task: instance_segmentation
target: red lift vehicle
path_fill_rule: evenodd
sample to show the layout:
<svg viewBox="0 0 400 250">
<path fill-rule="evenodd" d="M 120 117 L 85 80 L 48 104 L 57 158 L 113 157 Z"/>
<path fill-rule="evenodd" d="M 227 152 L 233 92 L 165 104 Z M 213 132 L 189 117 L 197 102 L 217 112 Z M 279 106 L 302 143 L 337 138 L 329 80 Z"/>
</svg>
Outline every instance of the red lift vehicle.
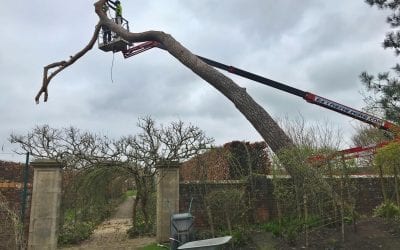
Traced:
<svg viewBox="0 0 400 250">
<path fill-rule="evenodd" d="M 368 124 L 372 125 L 377 128 L 385 130 L 397 134 L 400 130 L 400 126 L 391 122 L 344 105 L 312 93 L 303 91 L 301 90 L 287 85 L 241 69 L 223 64 L 207 58 L 196 55 L 198 58 L 209 65 L 260 83 L 283 91 L 302 98 L 308 102 L 331 110 L 353 118 Z M 380 144 L 363 147 L 356 147 L 342 150 L 330 156 L 316 156 L 311 158 L 317 161 L 332 159 L 342 155 L 346 158 L 355 158 L 367 154 L 374 154 L 377 148 L 381 148 L 390 142 L 385 142 Z M 164 49 L 161 43 L 154 41 L 148 41 L 132 47 L 128 42 L 123 46 L 118 45 L 115 49 L 110 49 L 114 52 L 118 52 L 121 51 L 125 59 L 133 56 L 153 48 L 157 48 Z M 111 51 L 109 50 L 104 50 L 99 44 L 99 48 L 105 51 Z"/>
</svg>

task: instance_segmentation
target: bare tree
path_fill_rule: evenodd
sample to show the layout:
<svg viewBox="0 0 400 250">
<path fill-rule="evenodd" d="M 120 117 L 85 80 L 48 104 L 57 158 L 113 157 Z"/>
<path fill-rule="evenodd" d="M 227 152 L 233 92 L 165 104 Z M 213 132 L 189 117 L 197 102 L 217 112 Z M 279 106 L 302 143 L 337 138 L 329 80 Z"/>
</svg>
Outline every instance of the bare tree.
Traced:
<svg viewBox="0 0 400 250">
<path fill-rule="evenodd" d="M 151 209 L 149 207 L 151 200 L 151 195 L 154 190 L 154 181 L 155 167 L 158 162 L 163 161 L 169 162 L 174 161 L 183 161 L 200 154 L 209 149 L 214 140 L 205 136 L 204 132 L 197 127 L 192 125 L 187 126 L 181 121 L 171 123 L 167 126 L 162 125 L 156 126 L 155 121 L 149 117 L 139 119 L 137 126 L 141 128 L 141 132 L 134 136 L 125 137 L 119 140 L 115 144 L 115 148 L 120 154 L 122 158 L 126 158 L 129 165 L 126 166 L 133 176 L 136 184 L 137 192 L 133 210 L 133 222 L 136 222 L 137 207 L 140 203 L 140 208 L 144 216 L 145 228 L 147 232 L 151 230 L 151 220 L 149 212 Z"/>
<path fill-rule="evenodd" d="M 30 133 L 29 131 L 26 135 L 11 134 L 9 139 L 10 143 L 19 144 L 19 148 L 14 151 L 18 154 L 24 154 L 29 151 L 33 157 L 42 158 L 46 158 L 55 160 L 68 168 L 80 169 L 92 166 L 94 164 L 101 163 L 108 161 L 115 160 L 116 158 L 115 150 L 110 146 L 112 142 L 109 138 L 88 132 L 83 132 L 74 127 L 63 128 L 61 129 L 51 128 L 49 125 L 35 126 Z"/>
<path fill-rule="evenodd" d="M 139 118 L 137 125 L 142 131 L 138 134 L 124 137 L 114 143 L 116 150 L 122 155 L 126 157 L 128 161 L 141 165 L 154 167 L 159 160 L 174 161 L 179 161 L 187 159 L 200 153 L 210 147 L 214 140 L 212 138 L 206 137 L 204 132 L 198 127 L 191 125 L 186 126 L 183 121 L 172 122 L 167 126 L 161 125 L 157 128 L 155 121 L 150 117 L 146 117 L 144 118 Z"/>
<path fill-rule="evenodd" d="M 158 126 L 151 117 L 139 118 L 137 125 L 141 130 L 139 134 L 123 137 L 117 140 L 112 140 L 106 137 L 88 132 L 83 132 L 76 128 L 72 127 L 61 129 L 52 128 L 47 125 L 37 126 L 25 135 L 12 134 L 9 139 L 11 143 L 19 144 L 20 148 L 15 151 L 21 154 L 28 152 L 35 157 L 54 159 L 69 168 L 76 169 L 88 168 L 108 162 L 110 166 L 126 169 L 135 181 L 137 192 L 135 205 L 133 211 L 134 220 L 139 203 L 144 216 L 146 231 L 150 231 L 151 221 L 149 213 L 149 207 L 152 192 L 154 192 L 154 177 L 156 164 L 161 161 L 183 161 L 201 153 L 210 148 L 214 140 L 206 136 L 200 128 L 192 125 L 186 125 L 183 121 L 173 122 L 166 126 L 162 125 Z M 120 173 L 125 176 L 126 171 Z"/>
<path fill-rule="evenodd" d="M 357 132 L 352 138 L 354 145 L 359 146 L 368 146 L 379 145 L 379 144 L 393 139 L 393 135 L 385 131 L 380 130 L 376 128 L 371 128 L 363 125 L 356 128 Z M 376 149 L 369 151 L 364 157 L 362 157 L 358 160 L 358 164 L 364 167 L 368 170 L 378 171 L 377 172 L 379 176 L 381 187 L 381 191 L 385 201 L 387 201 L 386 182 L 386 178 L 384 178 L 384 166 L 381 164 L 376 164 L 375 157 Z"/>
<path fill-rule="evenodd" d="M 355 146 L 368 146 L 380 143 L 386 141 L 394 139 L 392 134 L 382 130 L 368 126 L 364 125 L 359 125 L 361 126 L 356 127 L 356 134 L 352 136 L 352 140 Z"/>
<path fill-rule="evenodd" d="M 343 132 L 339 128 L 335 128 L 332 123 L 327 120 L 319 123 L 315 123 L 311 124 L 307 122 L 301 114 L 294 118 L 285 117 L 277 121 L 284 129 L 286 133 L 296 146 L 306 146 L 315 150 L 321 150 L 328 149 L 331 151 L 338 150 L 341 145 L 343 141 Z"/>
<path fill-rule="evenodd" d="M 35 98 L 37 104 L 42 94 L 44 94 L 44 101 L 48 100 L 48 86 L 53 77 L 66 68 L 74 63 L 92 48 L 99 34 L 100 27 L 104 25 L 108 26 L 111 30 L 129 42 L 157 41 L 173 56 L 192 71 L 214 87 L 230 100 L 235 106 L 248 120 L 264 139 L 275 153 L 282 149 L 293 145 L 289 138 L 266 111 L 250 97 L 245 88 L 240 87 L 229 78 L 205 63 L 183 46 L 170 35 L 160 31 L 150 31 L 139 33 L 131 33 L 121 27 L 108 18 L 102 7 L 106 2 L 106 0 L 99 0 L 94 4 L 96 12 L 99 18 L 99 22 L 96 26 L 93 36 L 87 46 L 68 60 L 53 63 L 44 67 L 43 83 L 41 88 Z M 55 71 L 49 72 L 51 70 Z"/>
</svg>

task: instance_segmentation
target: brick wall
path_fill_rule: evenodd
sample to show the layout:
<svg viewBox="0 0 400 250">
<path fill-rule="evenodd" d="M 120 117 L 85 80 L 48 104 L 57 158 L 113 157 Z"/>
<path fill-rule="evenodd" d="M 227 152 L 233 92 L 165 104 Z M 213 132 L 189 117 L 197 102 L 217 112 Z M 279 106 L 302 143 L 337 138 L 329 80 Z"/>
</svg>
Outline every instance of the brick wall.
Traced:
<svg viewBox="0 0 400 250">
<path fill-rule="evenodd" d="M 240 189 L 244 189 L 246 186 L 246 182 L 241 181 L 224 180 L 226 181 L 206 181 L 208 182 L 189 181 L 181 182 L 179 186 L 179 211 L 183 213 L 188 211 L 192 200 L 191 208 L 191 212 L 195 217 L 195 228 L 207 228 L 208 226 L 207 212 L 205 206 L 204 200 L 203 198 L 206 193 L 217 190 Z"/>
<path fill-rule="evenodd" d="M 24 179 L 23 173 L 25 166 L 25 164 L 10 162 L 0 161 L 0 192 L 5 200 L 3 203 L 6 203 L 7 207 L 12 211 L 19 217 L 21 216 L 22 202 L 21 202 L 24 184 L 23 185 Z M 3 212 L 0 212 L 0 226 L 3 230 L 0 230 L 0 249 L 3 249 L 1 245 L 2 241 L 5 245 L 6 240 L 11 240 L 14 235 L 10 224 L 11 222 L 7 217 L 9 216 L 5 213 L 3 208 Z M 31 168 L 29 168 L 28 179 L 28 186 L 26 202 L 25 215 L 23 223 L 25 236 L 23 240 L 26 241 L 28 233 L 29 227 L 30 203 L 30 196 L 32 185 L 32 180 L 33 172 Z"/>
<path fill-rule="evenodd" d="M 276 201 L 273 195 L 274 188 L 271 177 L 255 178 L 252 184 L 254 188 L 250 188 L 250 184 L 244 181 L 210 181 L 206 182 L 190 181 L 181 182 L 179 187 L 180 197 L 180 212 L 186 212 L 193 197 L 191 213 L 195 216 L 195 226 L 198 228 L 208 228 L 207 212 L 205 208 L 203 198 L 205 193 L 214 190 L 235 188 L 248 190 L 253 190 L 252 194 L 255 199 L 255 209 L 249 217 L 253 217 L 256 222 L 266 222 L 278 216 Z M 374 208 L 383 202 L 383 196 L 381 190 L 381 183 L 379 178 L 375 176 L 353 176 L 351 179 L 352 184 L 355 188 L 354 195 L 356 199 L 356 211 L 363 214 L 371 215 Z M 393 182 L 392 178 L 386 178 L 385 180 L 387 193 L 389 198 L 395 198 L 393 185 L 387 185 Z M 289 177 L 287 180 L 290 181 Z"/>
<path fill-rule="evenodd" d="M 363 176 L 361 177 L 353 178 L 355 186 L 357 191 L 355 196 L 356 200 L 356 208 L 360 213 L 365 214 L 371 214 L 374 208 L 383 202 L 383 197 L 381 185 L 381 181 L 378 177 L 370 176 Z M 384 179 L 386 191 L 389 199 L 395 200 L 395 195 L 394 188 L 393 184 L 394 182 L 393 178 L 386 178 Z"/>
</svg>

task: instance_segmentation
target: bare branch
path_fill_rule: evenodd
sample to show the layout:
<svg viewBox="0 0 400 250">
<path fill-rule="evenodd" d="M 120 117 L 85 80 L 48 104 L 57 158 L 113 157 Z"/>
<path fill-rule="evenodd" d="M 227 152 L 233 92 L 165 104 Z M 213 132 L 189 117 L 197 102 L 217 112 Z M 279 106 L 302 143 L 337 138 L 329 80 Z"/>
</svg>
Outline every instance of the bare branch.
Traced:
<svg viewBox="0 0 400 250">
<path fill-rule="evenodd" d="M 48 99 L 48 86 L 52 78 L 58 74 L 60 72 L 77 61 L 80 58 L 84 55 L 90 50 L 92 49 L 98 37 L 98 36 L 100 29 L 100 23 L 98 23 L 95 28 L 95 30 L 91 39 L 87 45 L 80 51 L 74 55 L 70 56 L 69 60 L 52 63 L 44 67 L 42 87 L 40 89 L 35 98 L 35 101 L 38 105 L 40 97 L 43 93 L 44 95 L 44 101 L 45 103 Z M 56 68 L 55 71 L 54 71 L 49 74 L 49 70 L 55 68 Z"/>
</svg>

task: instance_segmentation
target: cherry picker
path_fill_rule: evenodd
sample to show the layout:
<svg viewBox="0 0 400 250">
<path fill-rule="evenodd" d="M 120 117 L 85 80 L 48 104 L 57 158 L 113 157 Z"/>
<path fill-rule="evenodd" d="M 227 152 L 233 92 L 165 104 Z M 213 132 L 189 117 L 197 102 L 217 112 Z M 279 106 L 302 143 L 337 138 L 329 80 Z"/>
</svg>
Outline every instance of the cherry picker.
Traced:
<svg viewBox="0 0 400 250">
<path fill-rule="evenodd" d="M 298 89 L 253 73 L 200 56 L 196 55 L 201 60 L 211 66 L 254 81 L 280 90 L 302 98 L 308 102 L 353 118 L 383 130 L 391 132 L 396 134 L 400 132 L 400 126 L 396 124 L 373 115 L 355 109 L 315 94 Z M 122 52 L 125 59 L 146 51 L 153 48 L 165 49 L 158 41 L 147 41 L 134 46 L 130 43 L 122 39 L 120 39 L 105 45 L 99 42 L 99 48 L 105 51 Z M 387 142 L 363 147 L 356 147 L 343 150 L 337 152 L 338 155 L 346 155 L 353 158 L 358 157 L 366 153 L 370 152 L 374 153 L 376 149 L 387 144 Z M 321 160 L 325 156 L 318 156 L 314 158 Z M 129 32 L 129 26 L 126 20 L 125 20 L 127 29 Z"/>
</svg>

